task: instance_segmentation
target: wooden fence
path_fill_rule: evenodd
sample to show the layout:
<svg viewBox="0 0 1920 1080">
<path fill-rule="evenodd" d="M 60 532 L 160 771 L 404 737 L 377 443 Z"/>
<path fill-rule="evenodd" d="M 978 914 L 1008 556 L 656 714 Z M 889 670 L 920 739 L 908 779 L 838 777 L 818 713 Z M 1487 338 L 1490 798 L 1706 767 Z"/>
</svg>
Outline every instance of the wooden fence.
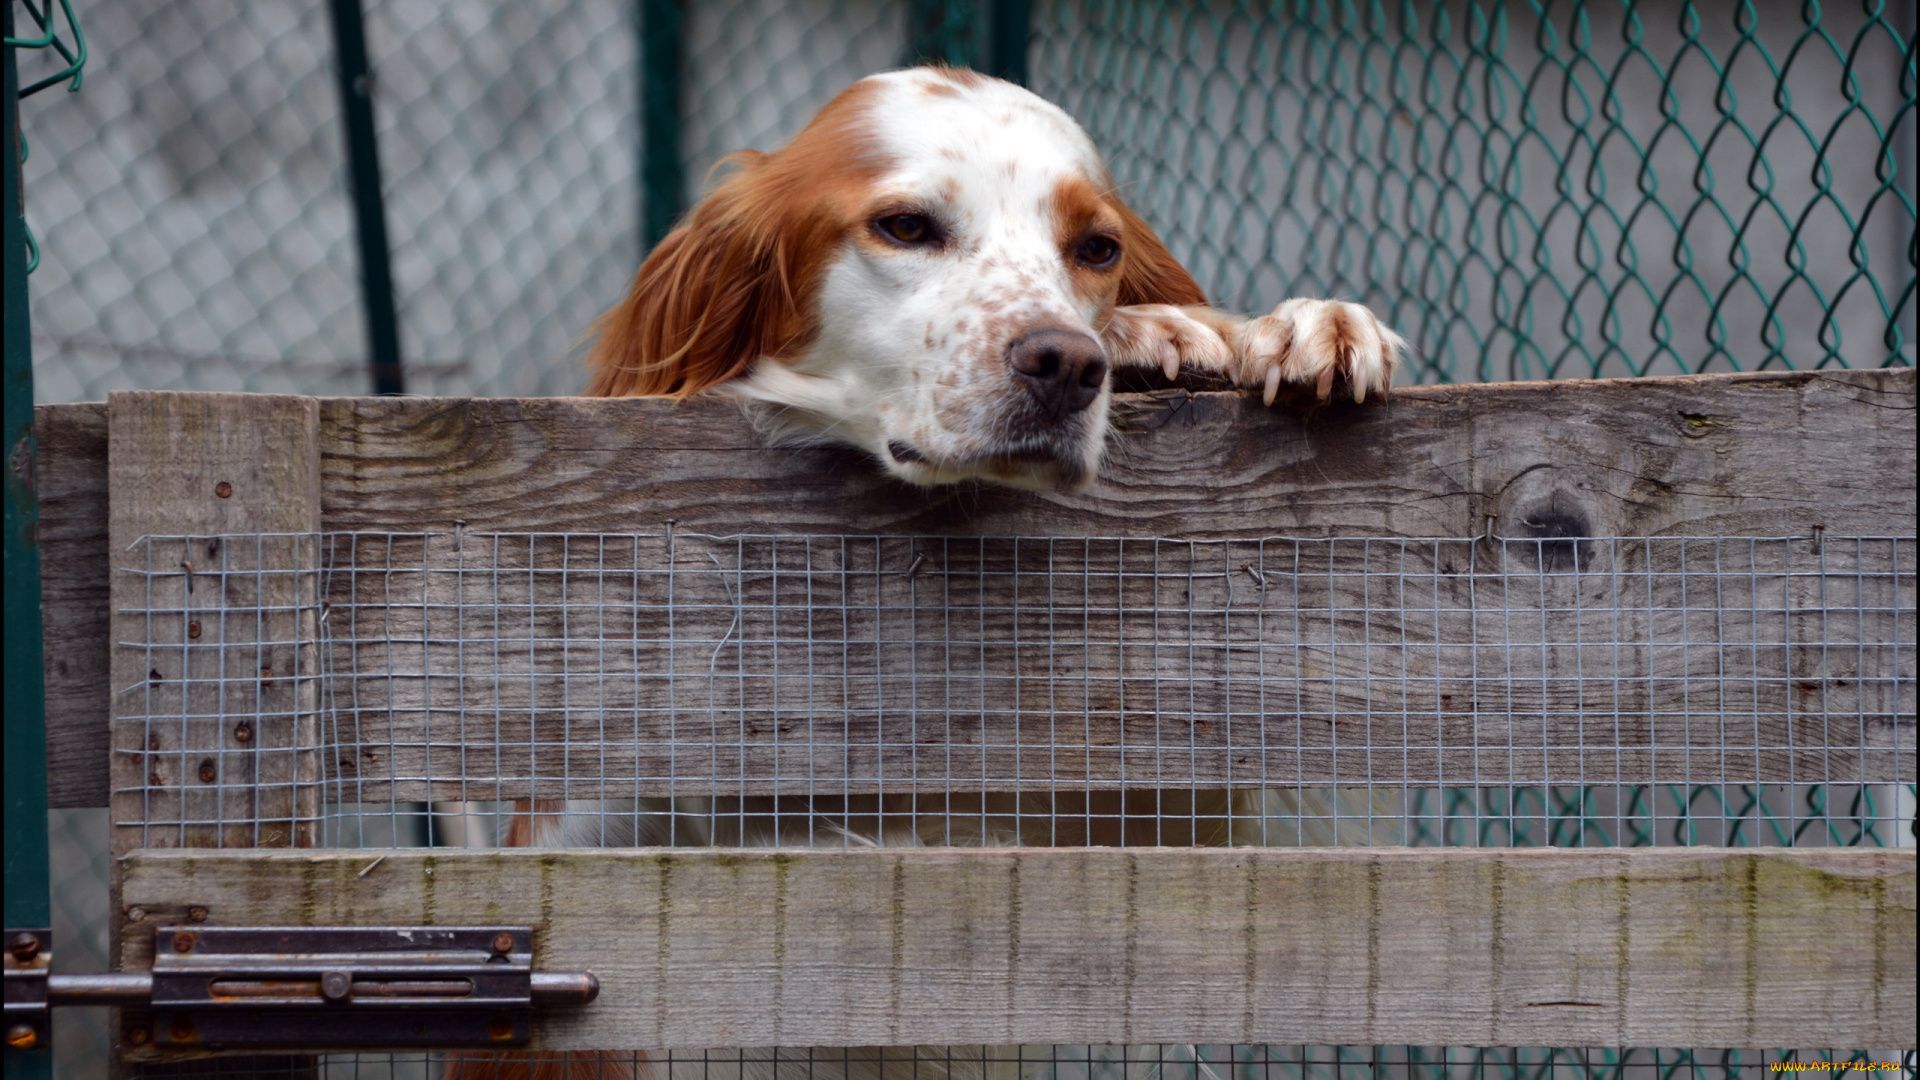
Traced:
<svg viewBox="0 0 1920 1080">
<path fill-rule="evenodd" d="M 348 399 L 132 392 L 99 404 L 41 408 L 37 431 L 52 805 L 112 807 L 116 887 L 120 962 L 138 966 L 152 923 L 200 908 L 216 924 L 532 922 L 542 967 L 596 969 L 607 986 L 599 1003 L 540 1026 L 540 1048 L 1146 1041 L 1480 1045 L 1911 1046 L 1915 1038 L 1915 869 L 1913 849 L 1094 849 L 787 851 L 407 851 L 285 850 L 313 847 L 323 794 L 316 680 L 273 677 L 317 668 L 300 650 L 323 612 L 299 591 L 319 573 L 317 544 L 287 543 L 254 587 L 220 601 L 256 614 L 223 630 L 227 647 L 258 635 L 245 672 L 221 670 L 214 681 L 254 688 L 176 704 L 191 721 L 163 734 L 144 720 L 162 675 L 146 658 L 186 630 L 149 617 L 154 577 L 141 538 L 369 532 L 731 533 L 1219 539 L 1262 537 L 1480 538 L 1537 560 L 1578 538 L 1912 536 L 1915 510 L 1915 379 L 1907 370 L 1408 388 L 1383 407 L 1288 415 L 1231 393 L 1125 395 L 1101 481 L 1084 496 L 901 487 L 851 451 L 770 451 L 734 406 L 711 401 Z M 1858 730 L 1766 723 L 1789 706 L 1722 705 L 1740 746 L 1785 748 L 1716 762 L 1713 775 L 1757 784 L 1820 777 L 1872 784 L 1914 783 L 1914 715 L 1893 671 L 1894 695 L 1875 706 L 1835 682 L 1821 700 L 1864 718 Z M 1540 715 L 1581 716 L 1580 699 L 1468 702 L 1479 754 L 1501 762 L 1497 783 L 1545 783 L 1584 759 L 1577 724 L 1540 724 Z M 1433 745 L 1453 706 L 1441 670 L 1421 673 L 1431 701 L 1397 690 L 1401 727 L 1374 733 L 1380 744 Z M 246 744 L 211 795 L 171 769 L 183 746 L 225 745 Z M 1283 782 L 1433 783 L 1457 773 L 1401 755 L 1389 773 L 1298 773 Z M 1889 628 L 1912 654 L 1912 567 L 1889 545 L 1884 564 L 1860 568 L 1908 584 Z M 384 789 L 379 799 L 471 798 L 478 771 Z M 1653 753 L 1609 757 L 1603 782 L 1644 783 L 1669 775 Z M 239 790 L 227 830 L 156 829 Z M 1646 745 L 1669 744 L 1651 700 L 1635 706 Z M 1304 714 L 1271 718 L 1277 741 L 1295 746 Z M 1047 778 L 1016 760 L 998 774 Z M 1516 713 L 1535 717 L 1523 739 L 1509 724 Z M 529 784 L 488 797 L 546 794 Z"/>
</svg>

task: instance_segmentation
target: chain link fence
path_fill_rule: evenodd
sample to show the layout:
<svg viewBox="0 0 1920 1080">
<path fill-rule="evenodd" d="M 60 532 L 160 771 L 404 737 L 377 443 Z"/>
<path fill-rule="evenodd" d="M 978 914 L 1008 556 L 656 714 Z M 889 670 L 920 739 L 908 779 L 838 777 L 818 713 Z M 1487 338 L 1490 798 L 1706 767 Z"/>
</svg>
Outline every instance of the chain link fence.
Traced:
<svg viewBox="0 0 1920 1080">
<path fill-rule="evenodd" d="M 1913 4 L 1557 3 L 1433 4 L 1402 2 L 1184 6 L 1133 2 L 1036 4 L 1032 87 L 1077 117 L 1105 152 L 1126 195 L 1157 226 L 1217 304 L 1257 311 L 1291 295 L 1337 296 L 1369 303 L 1414 344 L 1421 382 L 1667 374 L 1768 368 L 1865 367 L 1914 363 Z"/>
<path fill-rule="evenodd" d="M 1915 335 L 1914 40 L 1912 3 L 1809 5 L 1662 2 L 1200 5 L 1052 2 L 1030 5 L 1030 85 L 1077 116 L 1106 152 L 1126 196 L 1155 223 L 1219 304 L 1252 312 L 1290 295 L 1338 295 L 1372 304 L 1415 343 L 1422 382 L 1913 364 Z M 46 254 L 32 284 L 39 395 L 45 401 L 92 399 L 123 387 L 363 393 L 366 345 L 327 12 L 285 0 L 245 5 L 105 0 L 86 9 L 96 55 L 85 92 L 29 116 L 28 209 Z M 458 394 L 551 394 L 578 390 L 577 337 L 624 289 L 642 255 L 640 14 L 633 3 L 581 0 L 553 9 L 375 0 L 366 11 L 402 351 L 411 391 Z M 908 56 L 913 5 L 885 0 L 731 0 L 684 7 L 679 30 L 678 140 L 684 205 L 726 152 L 777 145 L 845 84 Z"/>
</svg>

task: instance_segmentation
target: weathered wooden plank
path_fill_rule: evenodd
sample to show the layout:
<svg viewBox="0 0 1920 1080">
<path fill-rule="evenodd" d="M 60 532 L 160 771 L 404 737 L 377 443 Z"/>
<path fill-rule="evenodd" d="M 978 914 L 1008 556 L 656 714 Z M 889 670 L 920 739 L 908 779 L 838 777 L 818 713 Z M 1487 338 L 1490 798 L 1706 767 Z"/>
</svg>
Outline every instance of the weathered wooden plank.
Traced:
<svg viewBox="0 0 1920 1080">
<path fill-rule="evenodd" d="M 289 396 L 120 392 L 108 400 L 108 548 L 110 575 L 110 848 L 116 856 L 135 849 L 311 846 L 317 838 L 321 799 L 316 635 L 319 525 L 318 412 L 314 399 Z M 117 937 L 128 923 L 123 864 L 115 862 L 108 907 Z M 108 1023 L 120 1032 L 149 1023 L 142 1010 L 114 1010 Z M 283 1058 L 253 1060 L 256 1067 L 305 1073 L 314 1062 Z"/>
<path fill-rule="evenodd" d="M 358 800 L 580 797 L 604 780 L 608 796 L 846 791 L 1050 789 L 1054 784 L 1348 784 L 1910 782 L 1913 776 L 1914 651 L 1915 557 L 1913 541 L 1585 541 L 1550 575 L 1534 564 L 1557 556 L 1530 541 L 1205 542 L 871 538 L 546 537 L 459 535 L 360 538 L 331 544 L 327 655 L 339 741 L 326 766 Z"/>
<path fill-rule="evenodd" d="M 711 1046 L 1170 1042 L 1465 1045 L 1902 1046 L 1915 1041 L 1915 859 L 1911 849 L 1373 849 L 1137 848 L 384 852 L 137 852 L 127 859 L 125 897 L 146 915 L 119 943 L 127 967 L 145 960 L 153 928 L 201 905 L 210 924 L 459 924 L 524 921 L 534 925 L 538 967 L 594 970 L 604 985 L 597 1003 L 541 1022 L 536 1036 L 545 1050 Z"/>
<path fill-rule="evenodd" d="M 111 558 L 112 815 L 114 852 L 140 847 L 307 846 L 319 818 L 318 698 L 318 543 L 310 534 L 319 527 L 318 410 L 314 399 L 288 396 L 125 392 L 109 400 L 109 538 Z M 243 540 L 219 539 L 238 534 L 278 534 Z"/>
<path fill-rule="evenodd" d="M 1385 408 L 1332 409 L 1305 417 L 1264 409 L 1238 394 L 1127 395 L 1116 408 L 1120 423 L 1101 482 L 1082 497 L 971 488 L 921 492 L 884 479 L 859 455 L 830 450 L 768 452 L 739 411 L 727 403 L 577 400 L 330 399 L 322 403 L 324 529 L 335 530 L 549 529 L 658 531 L 671 519 L 680 530 L 1042 536 L 1475 536 L 1490 526 L 1496 536 L 1781 535 L 1912 533 L 1915 481 L 1913 371 L 1899 370 L 1405 388 Z M 50 628 L 73 625 L 68 646 L 49 650 L 49 741 L 66 758 L 103 750 L 106 646 L 87 619 L 105 578 L 104 545 L 86 538 L 105 519 L 103 442 L 97 436 L 60 441 L 42 514 Z M 60 775 L 54 795 L 61 806 L 104 803 L 104 776 L 84 768 Z M 41 429 L 98 427 L 98 405 L 42 408 Z M 1566 545 L 1514 548 L 1520 558 L 1568 559 Z"/>
<path fill-rule="evenodd" d="M 1099 482 L 1083 495 L 1039 494 L 970 486 L 920 491 L 883 478 L 863 455 L 833 450 L 767 451 L 747 417 L 729 402 L 577 399 L 328 399 L 322 406 L 327 528 L 440 530 L 460 521 L 480 530 L 654 531 L 670 520 L 687 530 L 1191 538 L 1245 536 L 1476 536 L 1494 512 L 1500 536 L 1806 535 L 1819 523 L 1835 534 L 1874 535 L 1910 530 L 1914 507 L 1914 372 L 1906 369 L 1421 387 L 1397 390 L 1384 408 L 1336 408 L 1305 415 L 1262 407 L 1245 394 L 1171 391 L 1123 398 Z"/>
<path fill-rule="evenodd" d="M 58 808 L 106 805 L 108 785 L 107 721 L 110 704 L 107 670 L 109 611 L 107 488 L 107 406 L 103 403 L 36 408 L 37 458 L 34 475 L 40 514 L 38 532 L 42 564 L 42 621 L 47 719 L 49 805 Z"/>
</svg>

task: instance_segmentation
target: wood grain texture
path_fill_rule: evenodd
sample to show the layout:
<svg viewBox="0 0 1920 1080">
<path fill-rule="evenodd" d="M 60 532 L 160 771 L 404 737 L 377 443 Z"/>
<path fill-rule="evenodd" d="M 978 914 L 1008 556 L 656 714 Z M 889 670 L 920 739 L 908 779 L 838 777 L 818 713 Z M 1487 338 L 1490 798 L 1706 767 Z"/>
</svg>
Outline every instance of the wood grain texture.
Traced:
<svg viewBox="0 0 1920 1080">
<path fill-rule="evenodd" d="M 1911 849 L 1132 849 L 681 850 L 424 852 L 135 852 L 126 862 L 125 898 L 147 914 L 122 937 L 122 963 L 135 967 L 151 944 L 151 928 L 204 905 L 210 924 L 534 924 L 537 968 L 595 971 L 604 986 L 598 1002 L 539 1023 L 541 1049 L 1008 1043 L 1193 1043 L 1536 1046 L 1912 1046 L 1915 1036 L 1915 859 Z"/>
<path fill-rule="evenodd" d="M 237 534 L 310 534 L 320 526 L 316 401 L 292 396 L 124 392 L 109 399 L 109 548 L 111 560 L 112 842 L 116 855 L 137 847 L 309 846 L 319 820 L 318 666 L 313 623 L 318 605 L 318 543 L 307 535 L 221 540 Z"/>
<path fill-rule="evenodd" d="M 1522 541 L 1054 541 L 942 538 L 740 538 L 448 535 L 359 538 L 330 547 L 328 652 L 338 737 L 328 774 L 361 801 L 834 791 L 1052 790 L 1055 785 L 1165 785 L 1912 782 L 1915 704 L 1912 649 L 1915 545 L 1910 541 L 1564 541 L 1578 553 Z M 457 716 L 465 746 L 454 745 L 447 722 Z M 1543 576 L 1542 559 L 1568 564 Z"/>
<path fill-rule="evenodd" d="M 724 402 L 573 399 L 488 400 L 348 398 L 321 401 L 323 528 L 330 530 L 575 530 L 728 532 L 1149 537 L 1348 536 L 1771 536 L 1911 534 L 1915 508 L 1915 373 L 1908 369 L 1404 388 L 1384 408 L 1331 408 L 1308 416 L 1266 409 L 1239 393 L 1126 395 L 1116 402 L 1117 428 L 1100 482 L 1085 496 L 1047 495 L 970 487 L 923 491 L 888 481 L 858 453 L 823 449 L 769 451 L 738 409 Z M 42 407 L 42 523 L 47 586 L 49 745 L 58 760 L 84 763 L 55 773 L 54 805 L 102 805 L 106 800 L 104 760 L 107 651 L 104 635 L 106 468 L 101 405 Z"/>
<path fill-rule="evenodd" d="M 1478 536 L 1494 512 L 1499 536 L 1564 535 L 1577 522 L 1589 536 L 1700 535 L 1806 535 L 1819 523 L 1836 536 L 1911 531 L 1915 458 L 1914 372 L 1905 369 L 1420 387 L 1397 390 L 1384 408 L 1331 408 L 1307 415 L 1265 408 L 1246 394 L 1170 391 L 1122 398 L 1099 481 L 1083 495 L 1037 494 L 968 485 L 923 491 L 885 479 L 864 455 L 840 450 L 768 450 L 738 407 L 720 400 L 351 398 L 322 403 L 325 520 L 329 529 L 441 530 L 460 520 L 477 530 L 656 531 L 671 519 L 684 530 L 782 532 L 1204 538 L 1239 536 Z"/>
<path fill-rule="evenodd" d="M 107 725 L 110 703 L 107 669 L 110 606 L 108 565 L 107 468 L 108 417 L 105 403 L 36 408 L 35 435 L 38 451 L 35 474 L 39 511 L 38 535 L 42 562 L 42 610 L 48 749 L 48 801 L 53 808 L 105 806 L 108 787 Z"/>
</svg>

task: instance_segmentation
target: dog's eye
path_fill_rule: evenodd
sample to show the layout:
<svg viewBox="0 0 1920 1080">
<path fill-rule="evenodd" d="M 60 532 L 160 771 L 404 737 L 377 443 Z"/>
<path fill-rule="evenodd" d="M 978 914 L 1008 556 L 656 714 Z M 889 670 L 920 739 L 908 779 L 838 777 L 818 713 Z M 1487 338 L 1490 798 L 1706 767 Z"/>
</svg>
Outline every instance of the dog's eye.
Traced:
<svg viewBox="0 0 1920 1080">
<path fill-rule="evenodd" d="M 887 238 L 904 245 L 917 246 L 928 244 L 936 241 L 936 232 L 931 218 L 924 214 L 912 213 L 897 213 L 878 218 L 873 223 L 876 230 Z"/>
<path fill-rule="evenodd" d="M 1103 235 L 1092 235 L 1081 241 L 1077 251 L 1078 258 L 1086 265 L 1096 268 L 1103 268 L 1110 265 L 1118 258 L 1120 247 L 1117 241 L 1111 237 Z"/>
</svg>

